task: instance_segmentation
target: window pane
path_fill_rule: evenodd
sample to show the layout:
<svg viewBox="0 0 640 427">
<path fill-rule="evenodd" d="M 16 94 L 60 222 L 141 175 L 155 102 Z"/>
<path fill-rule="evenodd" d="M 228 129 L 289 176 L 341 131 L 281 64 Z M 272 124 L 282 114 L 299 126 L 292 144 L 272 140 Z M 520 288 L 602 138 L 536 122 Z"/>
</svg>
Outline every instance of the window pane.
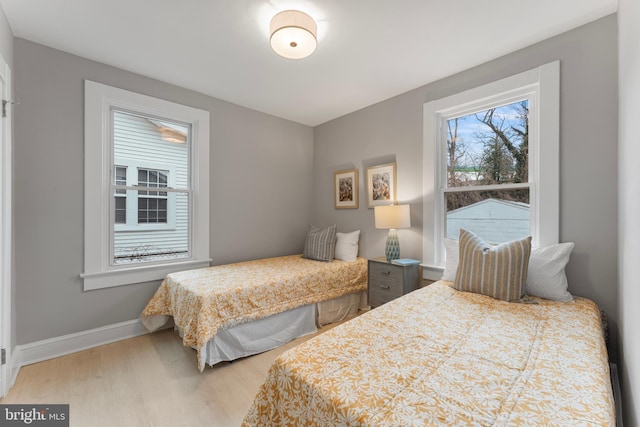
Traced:
<svg viewBox="0 0 640 427">
<path fill-rule="evenodd" d="M 189 159 L 190 127 L 154 118 L 115 110 L 113 114 L 114 159 L 129 166 L 129 184 L 156 189 L 171 187 L 188 190 L 190 185 L 190 164 Z M 130 209 L 135 209 L 129 216 L 130 223 L 119 223 L 127 226 L 114 228 L 113 241 L 113 264 L 140 263 L 190 257 L 189 231 L 190 205 L 188 193 L 159 191 L 151 191 L 142 189 L 138 191 L 130 190 L 126 192 L 129 197 L 135 197 L 129 205 Z M 126 210 L 121 216 L 127 217 Z"/>
<path fill-rule="evenodd" d="M 138 199 L 138 223 L 142 224 L 145 223 L 167 223 L 167 199 L 150 198 L 140 197 Z"/>
<path fill-rule="evenodd" d="M 489 109 L 447 120 L 447 187 L 490 185 L 509 183 L 521 183 L 528 182 L 528 145 L 529 127 L 528 118 L 529 112 L 528 99 L 511 104 Z"/>
<path fill-rule="evenodd" d="M 115 180 L 115 185 L 126 185 L 126 180 L 127 168 L 122 166 L 115 166 L 115 174 L 114 172 Z M 115 194 L 126 194 L 126 190 L 115 190 Z"/>
<path fill-rule="evenodd" d="M 445 193 L 445 200 L 447 208 L 446 219 L 446 237 L 457 240 L 461 228 L 474 232 L 487 242 L 497 244 L 516 239 L 525 237 L 530 234 L 529 189 L 509 189 L 497 191 L 470 191 Z"/>
<path fill-rule="evenodd" d="M 126 197 L 116 196 L 115 199 L 115 224 L 122 224 L 126 223 Z"/>
<path fill-rule="evenodd" d="M 114 190 L 115 212 L 115 216 L 114 220 L 116 224 L 122 224 L 126 223 L 126 190 Z M 114 166 L 114 185 L 126 185 L 126 178 L 127 168 L 123 166 Z"/>
</svg>

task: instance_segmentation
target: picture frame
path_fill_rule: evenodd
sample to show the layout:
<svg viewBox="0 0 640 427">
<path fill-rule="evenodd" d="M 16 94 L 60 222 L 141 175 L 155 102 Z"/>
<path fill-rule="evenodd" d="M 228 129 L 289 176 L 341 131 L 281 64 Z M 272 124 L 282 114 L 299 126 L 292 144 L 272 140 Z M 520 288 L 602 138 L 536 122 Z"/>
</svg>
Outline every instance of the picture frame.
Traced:
<svg viewBox="0 0 640 427">
<path fill-rule="evenodd" d="M 336 209 L 358 209 L 358 195 L 359 191 L 358 182 L 358 169 L 347 170 L 339 171 L 334 173 L 334 203 Z"/>
<path fill-rule="evenodd" d="M 367 182 L 367 204 L 368 208 L 373 208 L 377 206 L 394 204 L 396 200 L 396 162 L 368 167 L 366 176 Z"/>
</svg>

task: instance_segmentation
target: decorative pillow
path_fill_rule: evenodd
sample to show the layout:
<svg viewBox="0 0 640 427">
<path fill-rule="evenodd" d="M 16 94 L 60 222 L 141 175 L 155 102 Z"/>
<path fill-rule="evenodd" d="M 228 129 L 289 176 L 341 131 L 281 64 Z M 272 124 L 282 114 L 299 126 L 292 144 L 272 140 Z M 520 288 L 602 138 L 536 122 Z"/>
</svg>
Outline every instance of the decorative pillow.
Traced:
<svg viewBox="0 0 640 427">
<path fill-rule="evenodd" d="M 446 238 L 444 243 L 445 245 L 445 268 L 441 280 L 452 281 L 452 283 L 455 279 L 459 261 L 459 246 L 457 240 L 450 239 Z"/>
<path fill-rule="evenodd" d="M 574 299 L 568 291 L 568 284 L 565 272 L 565 268 L 575 245 L 571 242 L 566 242 L 539 248 L 532 248 L 530 256 L 525 290 L 527 295 L 538 297 L 561 302 L 570 302 Z M 458 267 L 459 249 L 457 240 L 445 239 L 446 254 L 445 267 L 442 280 L 454 281 Z"/>
<path fill-rule="evenodd" d="M 336 225 L 321 229 L 314 225 L 310 225 L 305 241 L 303 253 L 303 258 L 329 262 L 334 259 L 336 236 Z"/>
<path fill-rule="evenodd" d="M 479 293 L 510 302 L 520 300 L 525 294 L 525 286 L 531 249 L 531 236 L 525 238 L 492 246 L 486 243 L 473 233 L 461 228 L 459 242 L 459 263 L 454 283 L 454 288 L 461 291 Z"/>
<path fill-rule="evenodd" d="M 526 294 L 555 301 L 568 302 L 574 300 L 568 290 L 568 285 L 565 272 L 565 268 L 568 262 L 572 251 L 575 245 L 571 242 L 567 242 L 533 249 L 530 257 L 528 273 L 526 283 Z"/>
<path fill-rule="evenodd" d="M 335 258 L 339 260 L 348 261 L 352 261 L 356 260 L 358 254 L 359 244 L 359 239 L 360 229 L 349 233 L 345 233 L 337 232 L 336 237 L 337 238 L 335 248 Z"/>
</svg>

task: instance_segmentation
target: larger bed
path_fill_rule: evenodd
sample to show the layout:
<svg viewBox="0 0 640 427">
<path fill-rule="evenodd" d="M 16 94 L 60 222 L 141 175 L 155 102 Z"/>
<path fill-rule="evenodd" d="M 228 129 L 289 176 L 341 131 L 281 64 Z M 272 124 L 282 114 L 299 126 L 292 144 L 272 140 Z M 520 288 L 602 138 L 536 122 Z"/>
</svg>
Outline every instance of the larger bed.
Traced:
<svg viewBox="0 0 640 427">
<path fill-rule="evenodd" d="M 440 281 L 359 316 L 280 355 L 272 366 L 244 421 L 243 426 L 375 426 L 452 425 L 502 426 L 506 425 L 583 426 L 615 426 L 615 415 L 606 350 L 598 307 L 590 300 L 578 298 L 571 302 L 559 302 L 530 297 L 527 304 L 502 301 L 488 296 L 453 289 L 450 282 Z"/>
<path fill-rule="evenodd" d="M 300 254 L 224 265 L 169 274 L 162 283 L 141 314 L 142 321 L 150 331 L 163 326 L 171 315 L 185 345 L 194 347 L 198 353 L 198 366 L 201 372 L 207 363 L 211 365 L 223 360 L 231 360 L 268 350 L 299 336 L 316 331 L 316 323 L 321 325 L 342 319 L 357 311 L 367 286 L 367 264 L 365 258 L 357 258 L 353 261 L 339 261 L 324 262 L 303 258 Z"/>
</svg>

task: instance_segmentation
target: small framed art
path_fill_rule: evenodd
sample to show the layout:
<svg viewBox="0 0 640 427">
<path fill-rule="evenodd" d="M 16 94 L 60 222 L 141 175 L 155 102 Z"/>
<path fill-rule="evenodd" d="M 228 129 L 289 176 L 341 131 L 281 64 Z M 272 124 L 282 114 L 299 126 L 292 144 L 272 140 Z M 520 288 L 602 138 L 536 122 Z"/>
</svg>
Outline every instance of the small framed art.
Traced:
<svg viewBox="0 0 640 427">
<path fill-rule="evenodd" d="M 368 167 L 367 170 L 367 202 L 368 208 L 372 208 L 376 206 L 394 204 L 396 197 L 396 162 L 386 164 Z"/>
<path fill-rule="evenodd" d="M 339 209 L 358 208 L 358 171 L 356 168 L 351 170 L 340 171 L 334 173 L 334 192 L 335 208 Z"/>
</svg>

